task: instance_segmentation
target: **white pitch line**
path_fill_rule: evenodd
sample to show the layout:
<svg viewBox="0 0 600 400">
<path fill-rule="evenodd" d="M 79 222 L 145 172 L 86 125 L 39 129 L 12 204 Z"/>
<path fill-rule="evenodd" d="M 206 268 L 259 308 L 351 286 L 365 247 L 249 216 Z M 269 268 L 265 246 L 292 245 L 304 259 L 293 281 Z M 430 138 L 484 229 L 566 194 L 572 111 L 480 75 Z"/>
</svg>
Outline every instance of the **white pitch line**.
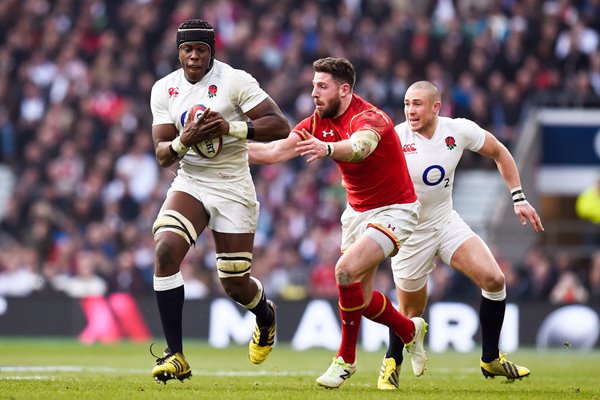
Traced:
<svg viewBox="0 0 600 400">
<path fill-rule="evenodd" d="M 80 366 L 59 365 L 55 366 L 0 366 L 0 381 L 5 380 L 32 380 L 59 379 L 66 376 L 61 376 L 51 375 L 57 373 L 87 373 L 122 374 L 132 375 L 139 374 L 149 374 L 149 369 L 129 368 L 120 368 L 96 366 Z M 319 375 L 316 371 L 290 371 L 286 370 L 272 371 L 258 370 L 260 371 L 232 371 L 218 370 L 214 371 L 208 370 L 193 370 L 193 376 L 198 377 L 266 377 L 289 376 L 306 376 L 310 377 Z M 440 377 L 446 375 L 452 375 L 458 380 L 477 372 L 476 368 L 437 368 L 427 372 L 428 378 Z M 50 375 L 4 375 L 7 373 L 46 373 Z"/>
<path fill-rule="evenodd" d="M 33 375 L 31 376 L 0 376 L 0 381 L 5 380 L 53 380 L 56 378 L 52 376 L 37 375 Z"/>
<path fill-rule="evenodd" d="M 149 373 L 149 369 L 119 368 L 92 366 L 4 366 L 0 366 L 0 380 L 3 379 L 1 373 L 12 372 L 45 372 L 49 373 L 66 372 L 81 373 L 79 372 L 101 373 L 130 374 L 144 374 Z M 193 376 L 231 377 L 240 376 L 309 376 L 317 373 L 314 371 L 263 371 L 230 371 L 218 370 L 214 371 L 202 370 L 193 370 Z"/>
</svg>

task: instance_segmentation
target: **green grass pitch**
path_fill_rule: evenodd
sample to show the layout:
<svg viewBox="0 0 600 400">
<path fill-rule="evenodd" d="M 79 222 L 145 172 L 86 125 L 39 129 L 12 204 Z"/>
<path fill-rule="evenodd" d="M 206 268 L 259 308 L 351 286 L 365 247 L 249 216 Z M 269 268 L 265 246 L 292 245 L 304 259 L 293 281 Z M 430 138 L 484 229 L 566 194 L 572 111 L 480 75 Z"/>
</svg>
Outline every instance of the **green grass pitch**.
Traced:
<svg viewBox="0 0 600 400">
<path fill-rule="evenodd" d="M 297 352 L 284 344 L 278 344 L 269 358 L 263 365 L 255 366 L 248 361 L 246 347 L 231 347 L 224 349 L 215 349 L 200 341 L 187 341 L 185 350 L 193 372 L 192 378 L 183 383 L 173 380 L 164 385 L 155 383 L 150 375 L 154 362 L 148 351 L 149 344 L 137 344 L 127 343 L 85 346 L 69 339 L 32 339 L 0 338 L 0 400 L 67 399 L 135 400 L 140 399 L 222 399 L 226 400 L 275 399 L 330 400 L 367 399 L 545 399 L 600 399 L 600 351 L 582 352 L 568 348 L 546 351 L 522 350 L 509 356 L 512 361 L 525 365 L 533 371 L 530 377 L 510 383 L 505 378 L 485 379 L 480 373 L 477 353 L 429 353 L 428 369 L 423 377 L 415 378 L 406 362 L 401 373 L 400 390 L 389 393 L 376 390 L 376 382 L 382 354 L 359 352 L 357 373 L 339 389 L 328 390 L 317 386 L 313 380 L 328 367 L 335 352 L 321 349 Z M 153 350 L 160 352 L 163 345 L 157 344 Z"/>
</svg>

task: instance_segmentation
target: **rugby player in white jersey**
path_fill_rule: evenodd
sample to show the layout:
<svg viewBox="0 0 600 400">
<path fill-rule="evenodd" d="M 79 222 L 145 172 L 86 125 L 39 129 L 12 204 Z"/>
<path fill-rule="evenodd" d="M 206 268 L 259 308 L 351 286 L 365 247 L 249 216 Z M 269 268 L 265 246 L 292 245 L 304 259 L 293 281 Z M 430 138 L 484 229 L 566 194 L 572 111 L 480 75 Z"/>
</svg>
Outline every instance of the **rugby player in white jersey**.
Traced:
<svg viewBox="0 0 600 400">
<path fill-rule="evenodd" d="M 256 327 L 249 345 L 249 357 L 253 363 L 258 364 L 264 361 L 273 347 L 275 336 L 275 309 L 273 303 L 267 300 L 261 282 L 250 276 L 254 236 L 258 218 L 259 206 L 249 169 L 246 143 L 248 139 L 267 141 L 287 137 L 290 130 L 288 122 L 278 107 L 252 76 L 215 59 L 215 34 L 211 25 L 204 20 L 190 19 L 179 25 L 176 38 L 180 68 L 157 81 L 152 89 L 150 102 L 153 118 L 152 133 L 157 161 L 165 168 L 179 161 L 179 169 L 154 224 L 155 258 L 154 288 L 167 348 L 151 373 L 158 383 L 173 379 L 182 380 L 191 376 L 191 369 L 183 354 L 182 333 L 182 312 L 184 300 L 184 283 L 180 268 L 180 264 L 201 233 L 207 228 L 211 229 L 216 249 L 216 263 L 219 279 L 226 293 L 235 301 L 256 315 Z"/>
<path fill-rule="evenodd" d="M 509 362 L 499 350 L 499 338 L 504 318 L 506 293 L 505 278 L 487 245 L 470 228 L 453 209 L 452 196 L 455 169 L 465 149 L 492 158 L 512 195 L 515 213 L 524 226 L 528 220 L 536 232 L 543 231 L 542 223 L 536 211 L 527 201 L 521 187 L 520 177 L 514 160 L 507 148 L 492 135 L 470 120 L 437 116 L 441 106 L 439 90 L 427 80 L 413 83 L 407 90 L 404 101 L 406 121 L 394 127 L 401 141 L 408 166 L 417 194 L 422 206 L 418 224 L 413 233 L 391 260 L 401 313 L 410 318 L 422 315 L 426 306 L 428 277 L 434 267 L 434 257 L 438 256 L 446 263 L 464 274 L 480 287 L 482 292 L 479 312 L 482 334 L 482 356 L 479 364 L 484 377 L 504 376 L 509 380 L 520 379 L 530 374 L 529 369 Z M 398 388 L 398 379 L 402 356 L 403 344 L 391 333 L 389 346 L 383 362 L 378 380 L 378 389 L 391 390 Z"/>
</svg>

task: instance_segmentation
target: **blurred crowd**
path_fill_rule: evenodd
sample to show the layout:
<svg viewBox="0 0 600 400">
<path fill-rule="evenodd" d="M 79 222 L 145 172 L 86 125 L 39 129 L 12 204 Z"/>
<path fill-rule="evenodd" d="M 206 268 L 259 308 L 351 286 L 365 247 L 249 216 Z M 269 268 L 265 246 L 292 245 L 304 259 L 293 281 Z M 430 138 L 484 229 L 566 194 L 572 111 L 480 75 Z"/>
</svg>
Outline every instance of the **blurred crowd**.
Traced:
<svg viewBox="0 0 600 400">
<path fill-rule="evenodd" d="M 150 89 L 156 80 L 177 68 L 176 26 L 187 18 L 202 18 L 212 23 L 217 33 L 216 58 L 252 73 L 283 110 L 292 126 L 314 110 L 311 97 L 312 61 L 323 56 L 348 57 L 358 69 L 356 92 L 389 113 L 397 124 L 403 121 L 403 97 L 408 84 L 425 78 L 439 86 L 443 97 L 442 116 L 469 117 L 493 133 L 510 148 L 518 138 L 520 121 L 532 106 L 600 107 L 600 0 L 565 1 L 517 0 L 329 0 L 214 0 L 3 0 L 0 4 L 0 164 L 14 175 L 14 185 L 3 181 L 0 194 L 0 254 L 0 295 L 24 296 L 43 290 L 60 291 L 77 298 L 125 291 L 139 296 L 152 294 L 153 246 L 151 227 L 175 170 L 158 168 L 151 139 Z M 261 206 L 253 268 L 271 296 L 289 299 L 337 296 L 333 267 L 339 255 L 340 232 L 339 219 L 346 202 L 337 168 L 328 160 L 307 164 L 299 158 L 283 165 L 252 167 Z M 600 301 L 600 253 L 582 262 L 565 254 L 552 259 L 536 246 L 515 266 L 498 256 L 507 277 L 509 300 L 549 300 L 556 303 Z M 182 265 L 188 299 L 221 294 L 216 280 L 214 248 L 209 234 L 203 234 Z M 448 267 L 441 264 L 430 279 L 431 299 L 470 297 L 474 287 Z M 377 285 L 394 297 L 388 260 L 378 274 Z M 461 168 L 490 168 L 487 162 L 466 153 Z"/>
</svg>

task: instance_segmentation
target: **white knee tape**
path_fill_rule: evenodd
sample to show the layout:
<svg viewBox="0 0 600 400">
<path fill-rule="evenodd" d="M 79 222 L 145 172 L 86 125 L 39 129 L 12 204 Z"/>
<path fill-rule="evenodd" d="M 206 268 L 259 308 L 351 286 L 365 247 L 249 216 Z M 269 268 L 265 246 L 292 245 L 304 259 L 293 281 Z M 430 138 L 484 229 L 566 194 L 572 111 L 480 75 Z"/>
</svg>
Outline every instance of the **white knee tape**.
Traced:
<svg viewBox="0 0 600 400">
<path fill-rule="evenodd" d="M 216 264 L 219 278 L 239 277 L 251 272 L 252 253 L 248 252 L 239 252 L 237 253 L 217 253 L 217 260 Z"/>
<path fill-rule="evenodd" d="M 184 285 L 184 281 L 181 272 L 177 272 L 176 274 L 169 276 L 165 277 L 161 277 L 153 276 L 153 287 L 155 291 L 165 291 L 177 288 Z"/>
<path fill-rule="evenodd" d="M 246 304 L 240 304 L 247 309 L 252 309 L 256 307 L 260 301 L 263 296 L 264 290 L 262 283 L 256 278 L 251 276 L 250 279 L 254 281 L 256 284 L 258 288 L 257 292 L 255 296 L 250 303 Z"/>
<path fill-rule="evenodd" d="M 504 286 L 502 290 L 498 292 L 489 292 L 482 289 L 482 295 L 483 297 L 493 301 L 501 301 L 505 299 L 506 297 L 506 286 Z"/>
<path fill-rule="evenodd" d="M 194 245 L 197 237 L 197 234 L 193 225 L 184 215 L 174 210 L 163 210 L 158 216 L 153 225 L 153 234 L 155 235 L 160 232 L 167 231 L 175 233 L 184 238 L 190 246 Z"/>
</svg>

